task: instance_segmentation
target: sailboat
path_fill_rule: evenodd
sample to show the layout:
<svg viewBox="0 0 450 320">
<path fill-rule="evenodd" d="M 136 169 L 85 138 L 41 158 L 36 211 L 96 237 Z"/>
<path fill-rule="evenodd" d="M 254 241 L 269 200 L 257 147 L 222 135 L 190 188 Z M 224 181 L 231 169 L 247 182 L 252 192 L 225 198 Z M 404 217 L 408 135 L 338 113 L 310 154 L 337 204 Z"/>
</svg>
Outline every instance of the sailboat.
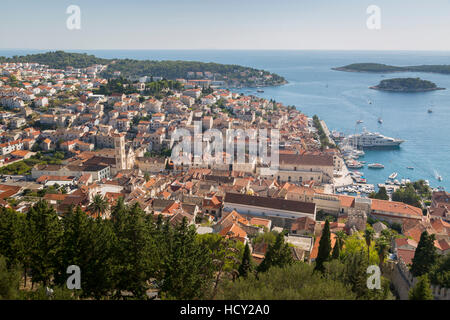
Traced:
<svg viewBox="0 0 450 320">
<path fill-rule="evenodd" d="M 380 116 L 379 116 L 377 121 L 378 121 L 379 124 L 382 124 L 383 123 L 382 114 L 383 110 L 381 105 L 380 110 Z"/>
<path fill-rule="evenodd" d="M 435 176 L 438 181 L 442 181 L 443 180 L 441 175 L 435 170 L 434 169 Z"/>
</svg>

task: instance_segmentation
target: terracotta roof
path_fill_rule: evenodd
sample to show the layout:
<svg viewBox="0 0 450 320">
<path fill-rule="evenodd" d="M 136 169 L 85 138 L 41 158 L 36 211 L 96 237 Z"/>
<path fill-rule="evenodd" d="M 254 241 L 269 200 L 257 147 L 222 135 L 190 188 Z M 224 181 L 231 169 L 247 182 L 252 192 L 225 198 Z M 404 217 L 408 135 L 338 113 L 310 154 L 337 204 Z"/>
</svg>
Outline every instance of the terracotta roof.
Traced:
<svg viewBox="0 0 450 320">
<path fill-rule="evenodd" d="M 15 156 L 16 157 L 25 157 L 29 152 L 30 154 L 30 151 L 24 150 L 16 150 L 12 152 L 11 151 L 11 155 Z"/>
<path fill-rule="evenodd" d="M 307 155 L 287 154 L 279 154 L 279 161 L 280 165 L 283 164 L 293 164 L 302 165 L 323 166 L 333 166 L 333 157 L 328 155 Z"/>
<path fill-rule="evenodd" d="M 233 211 L 228 213 L 224 213 L 223 217 L 216 223 L 225 227 L 232 223 L 237 222 L 238 222 L 244 225 L 248 225 L 249 223 L 249 221 L 237 212 L 233 210 Z"/>
<path fill-rule="evenodd" d="M 397 253 L 398 258 L 404 261 L 406 265 L 412 264 L 412 261 L 414 257 L 416 251 L 403 249 L 399 249 L 398 248 Z"/>
<path fill-rule="evenodd" d="M 421 209 L 401 202 L 392 201 L 384 200 L 372 199 L 372 210 L 377 211 L 390 212 L 422 217 L 423 216 L 422 211 Z"/>
<path fill-rule="evenodd" d="M 263 226 L 267 228 L 270 226 L 272 221 L 267 219 L 259 218 L 255 217 L 250 219 L 250 224 L 254 225 Z"/>
<path fill-rule="evenodd" d="M 355 197 L 343 195 L 339 195 L 340 205 L 341 207 L 345 207 L 350 208 L 348 207 L 353 207 L 355 199 Z"/>
<path fill-rule="evenodd" d="M 276 198 L 263 197 L 255 196 L 251 196 L 243 194 L 231 193 L 226 193 L 224 202 L 246 205 L 260 207 L 282 210 L 305 213 L 314 214 L 315 212 L 315 203 L 308 203 L 299 201 L 287 200 Z"/>
<path fill-rule="evenodd" d="M 232 238 L 237 238 L 242 241 L 243 240 L 247 237 L 247 233 L 240 227 L 237 224 L 233 223 L 232 224 L 225 228 L 220 231 L 219 234 L 222 236 Z"/>
<path fill-rule="evenodd" d="M 302 217 L 297 219 L 292 223 L 291 228 L 291 232 L 302 230 L 300 231 L 307 230 L 311 232 L 314 232 L 315 224 L 315 220 L 311 219 L 313 218 L 306 217 Z"/>
<path fill-rule="evenodd" d="M 52 201 L 62 201 L 69 195 L 65 194 L 51 194 L 47 193 L 44 197 L 45 200 Z"/>
<path fill-rule="evenodd" d="M 415 240 L 406 238 L 399 238 L 394 240 L 398 248 L 399 247 L 409 245 L 414 247 L 417 248 L 418 244 Z"/>
</svg>

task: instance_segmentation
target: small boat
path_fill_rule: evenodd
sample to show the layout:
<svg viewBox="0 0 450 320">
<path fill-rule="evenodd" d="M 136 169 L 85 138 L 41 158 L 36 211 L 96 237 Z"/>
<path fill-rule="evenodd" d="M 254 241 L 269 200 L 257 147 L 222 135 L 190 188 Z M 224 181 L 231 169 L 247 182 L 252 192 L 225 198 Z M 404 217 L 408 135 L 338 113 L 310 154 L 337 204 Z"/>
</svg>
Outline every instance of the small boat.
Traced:
<svg viewBox="0 0 450 320">
<path fill-rule="evenodd" d="M 384 167 L 385 166 L 379 163 L 371 163 L 373 164 L 369 164 L 368 167 L 368 168 L 377 169 L 383 169 Z"/>
<path fill-rule="evenodd" d="M 363 120 L 357 120 L 357 122 L 355 123 L 359 124 L 363 123 Z"/>
<path fill-rule="evenodd" d="M 263 93 L 264 91 L 265 90 L 258 89 L 257 92 L 259 93 Z"/>
<path fill-rule="evenodd" d="M 442 176 L 438 175 L 437 178 L 438 181 L 442 181 L 442 179 L 443 181 Z"/>
<path fill-rule="evenodd" d="M 399 175 L 397 174 L 399 173 L 396 172 L 392 173 L 389 177 L 389 179 L 394 179 Z"/>
<path fill-rule="evenodd" d="M 407 169 L 412 170 L 414 170 L 414 167 L 408 166 Z"/>
<path fill-rule="evenodd" d="M 371 104 L 373 103 L 369 100 L 368 103 Z"/>
<path fill-rule="evenodd" d="M 378 118 L 378 123 L 382 124 L 383 122 L 382 118 L 380 118 L 382 117 Z"/>
<path fill-rule="evenodd" d="M 426 112 L 431 113 L 433 112 L 431 108 L 429 109 L 428 110 L 428 111 Z"/>
</svg>

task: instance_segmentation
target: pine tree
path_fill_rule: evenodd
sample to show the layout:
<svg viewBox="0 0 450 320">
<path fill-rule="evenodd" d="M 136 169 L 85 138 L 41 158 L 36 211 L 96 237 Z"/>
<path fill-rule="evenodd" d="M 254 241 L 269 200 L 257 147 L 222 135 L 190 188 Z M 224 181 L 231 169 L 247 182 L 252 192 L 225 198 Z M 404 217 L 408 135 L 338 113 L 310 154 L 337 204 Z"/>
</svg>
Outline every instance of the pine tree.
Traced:
<svg viewBox="0 0 450 320">
<path fill-rule="evenodd" d="M 0 300 L 5 300 L 16 299 L 18 298 L 20 281 L 20 269 L 16 266 L 12 266 L 8 267 L 7 262 L 5 257 L 0 255 Z"/>
<path fill-rule="evenodd" d="M 247 277 L 247 275 L 251 273 L 253 268 L 252 261 L 252 259 L 249 246 L 247 242 L 244 249 L 244 251 L 242 261 L 240 265 L 238 270 L 240 278 L 241 277 Z"/>
<path fill-rule="evenodd" d="M 58 260 L 61 256 L 63 233 L 63 228 L 56 212 L 46 201 L 41 200 L 28 210 L 27 217 L 27 234 L 28 232 L 27 244 L 30 255 L 30 268 L 32 272 L 32 279 L 33 283 L 42 282 L 44 286 L 48 285 L 55 274 L 60 263 Z"/>
<path fill-rule="evenodd" d="M 421 235 L 414 257 L 412 261 L 411 272 L 415 278 L 425 274 L 431 271 L 432 267 L 436 264 L 437 259 L 437 255 L 434 243 L 435 238 L 434 234 L 430 235 L 425 230 Z"/>
<path fill-rule="evenodd" d="M 329 260 L 330 259 L 331 247 L 331 238 L 330 231 L 329 222 L 330 221 L 326 220 L 319 243 L 318 254 L 315 262 L 316 262 L 315 270 L 323 271 L 324 270 L 323 263 Z"/>
<path fill-rule="evenodd" d="M 284 237 L 283 233 L 279 233 L 276 238 L 275 243 L 269 246 L 266 253 L 265 258 L 257 268 L 258 273 L 261 272 L 265 272 L 272 267 L 283 267 L 288 265 L 292 263 L 293 259 L 291 251 L 287 243 L 284 242 Z"/>
<path fill-rule="evenodd" d="M 116 281 L 117 298 L 121 296 L 121 291 L 128 291 L 132 292 L 134 296 L 142 299 L 146 297 L 146 292 L 149 287 L 147 281 L 151 276 L 151 260 L 154 250 L 153 243 L 144 217 L 144 213 L 137 202 L 130 209 L 120 204 L 117 205 L 113 213 L 114 221 L 115 236 L 117 240 L 114 250 L 115 277 Z"/>
<path fill-rule="evenodd" d="M 189 226 L 185 217 L 182 222 L 173 229 L 171 238 L 166 240 L 169 242 L 166 248 L 167 255 L 162 266 L 163 271 L 162 275 L 163 281 L 161 287 L 161 297 L 168 299 L 200 299 L 206 295 L 210 290 L 213 278 L 214 266 L 208 248 L 199 244 L 196 238 L 196 232 L 194 226 Z M 173 228 L 167 225 L 168 230 Z"/>
<path fill-rule="evenodd" d="M 418 278 L 418 281 L 414 287 L 410 290 L 409 295 L 409 300 L 434 300 L 434 298 L 431 290 L 430 283 L 426 274 L 424 274 Z"/>
<path fill-rule="evenodd" d="M 23 264 L 25 246 L 23 228 L 24 230 L 25 217 L 23 214 L 16 212 L 10 208 L 0 207 L 0 253 L 4 256 L 8 268 L 14 265 Z"/>
<path fill-rule="evenodd" d="M 83 276 L 86 281 L 82 289 L 84 294 L 99 299 L 108 294 L 114 289 L 114 271 L 115 269 L 113 251 L 116 241 L 116 240 L 111 221 L 98 218 L 90 226 L 91 231 L 89 233 L 93 238 L 91 242 L 90 251 L 92 255 L 88 269 L 84 271 Z"/>
</svg>

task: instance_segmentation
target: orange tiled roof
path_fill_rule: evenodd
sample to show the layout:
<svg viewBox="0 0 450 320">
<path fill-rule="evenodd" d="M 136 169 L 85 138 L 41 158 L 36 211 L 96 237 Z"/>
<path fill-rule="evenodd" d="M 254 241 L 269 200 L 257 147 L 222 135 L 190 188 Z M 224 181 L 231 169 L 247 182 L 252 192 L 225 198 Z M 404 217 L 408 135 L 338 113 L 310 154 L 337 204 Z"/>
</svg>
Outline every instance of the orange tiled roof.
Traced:
<svg viewBox="0 0 450 320">
<path fill-rule="evenodd" d="M 418 216 L 422 217 L 422 210 L 419 208 L 399 202 L 393 201 L 384 200 L 372 199 L 372 210 L 396 213 Z"/>
</svg>

